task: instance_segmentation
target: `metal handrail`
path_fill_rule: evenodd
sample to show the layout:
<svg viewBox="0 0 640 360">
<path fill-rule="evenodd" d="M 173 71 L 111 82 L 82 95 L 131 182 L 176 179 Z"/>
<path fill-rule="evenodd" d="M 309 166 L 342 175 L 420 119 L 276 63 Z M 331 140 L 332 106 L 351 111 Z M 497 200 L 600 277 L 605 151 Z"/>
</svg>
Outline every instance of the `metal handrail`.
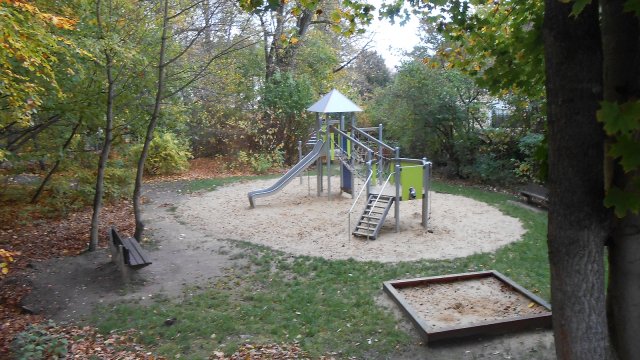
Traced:
<svg viewBox="0 0 640 360">
<path fill-rule="evenodd" d="M 385 188 L 389 182 L 391 177 L 395 173 L 391 173 L 388 177 L 381 189 L 374 202 L 369 210 L 368 216 L 370 217 L 375 206 L 379 200 Z M 371 225 L 367 222 L 367 230 L 371 230 Z M 349 218 L 349 231 L 351 231 L 350 228 L 350 215 Z M 367 241 L 369 238 L 369 234 L 367 234 Z"/>
<path fill-rule="evenodd" d="M 352 130 L 362 135 L 369 140 L 372 141 L 380 146 L 384 147 L 392 151 L 396 149 L 382 142 L 369 134 L 368 134 L 356 127 L 353 127 Z"/>
<path fill-rule="evenodd" d="M 377 203 L 379 199 L 384 191 L 385 188 L 389 182 L 392 175 L 395 175 L 395 173 L 390 173 L 385 182 L 380 190 L 378 195 L 370 210 L 368 215 L 371 215 L 373 208 Z"/>
<path fill-rule="evenodd" d="M 371 169 L 368 176 L 363 185 L 363 186 L 354 201 L 351 207 L 348 212 L 348 232 L 349 240 L 351 240 L 351 216 L 352 212 L 360 197 L 362 193 L 367 187 L 366 185 L 370 182 L 371 178 L 372 178 L 373 172 Z"/>
<path fill-rule="evenodd" d="M 338 133 L 352 141 L 358 145 L 364 148 L 368 151 L 369 151 L 373 152 L 374 151 L 367 146 L 353 137 L 346 133 L 331 125 L 330 124 L 331 131 L 334 131 Z"/>
<path fill-rule="evenodd" d="M 362 188 L 356 197 L 350 209 L 349 208 L 349 213 L 352 213 L 353 209 L 354 208 L 362 193 L 366 188 L 366 186 L 364 186 L 365 185 L 369 182 L 373 174 L 373 171 L 369 171 L 369 175 L 368 175 L 367 179 L 366 179 Z"/>
</svg>

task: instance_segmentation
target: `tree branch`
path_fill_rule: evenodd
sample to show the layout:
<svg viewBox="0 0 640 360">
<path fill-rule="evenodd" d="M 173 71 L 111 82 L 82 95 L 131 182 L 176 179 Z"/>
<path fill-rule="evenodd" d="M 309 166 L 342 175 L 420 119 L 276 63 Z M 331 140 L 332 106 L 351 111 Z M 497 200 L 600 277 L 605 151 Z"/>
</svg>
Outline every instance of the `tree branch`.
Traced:
<svg viewBox="0 0 640 360">
<path fill-rule="evenodd" d="M 370 48 L 367 46 L 371 45 L 372 39 L 370 39 L 357 54 L 350 59 L 346 62 L 333 70 L 332 73 L 336 73 L 342 70 L 349 65 L 359 57 L 366 51 Z"/>
</svg>

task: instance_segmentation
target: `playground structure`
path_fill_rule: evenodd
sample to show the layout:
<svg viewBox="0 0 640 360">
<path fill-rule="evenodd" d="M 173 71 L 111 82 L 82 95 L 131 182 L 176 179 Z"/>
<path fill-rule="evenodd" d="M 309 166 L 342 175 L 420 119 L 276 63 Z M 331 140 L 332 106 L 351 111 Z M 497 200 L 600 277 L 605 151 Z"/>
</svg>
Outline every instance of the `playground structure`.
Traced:
<svg viewBox="0 0 640 360">
<path fill-rule="evenodd" d="M 256 198 L 273 195 L 282 189 L 296 177 L 315 163 L 317 175 L 317 195 L 320 196 L 324 190 L 324 172 L 323 159 L 326 164 L 327 180 L 327 197 L 331 201 L 331 187 L 332 163 L 337 160 L 340 165 L 340 191 L 351 195 L 354 200 L 349 212 L 349 230 L 353 235 L 375 240 L 390 210 L 394 204 L 395 232 L 399 232 L 400 201 L 422 199 L 422 227 L 427 228 L 430 208 L 428 192 L 432 164 L 426 158 L 420 159 L 400 158 L 400 148 L 390 146 L 382 141 L 383 126 L 364 128 L 357 128 L 354 113 L 363 111 L 335 88 L 306 110 L 317 113 L 315 130 L 307 144 L 313 146 L 312 150 L 302 158 L 302 150 L 300 161 L 271 186 L 264 189 L 248 192 L 250 207 L 254 208 Z M 351 231 L 351 214 L 366 189 L 366 205 L 352 233 Z M 364 184 L 356 196 L 354 177 L 363 178 Z M 369 133 L 375 132 L 377 137 Z"/>
</svg>

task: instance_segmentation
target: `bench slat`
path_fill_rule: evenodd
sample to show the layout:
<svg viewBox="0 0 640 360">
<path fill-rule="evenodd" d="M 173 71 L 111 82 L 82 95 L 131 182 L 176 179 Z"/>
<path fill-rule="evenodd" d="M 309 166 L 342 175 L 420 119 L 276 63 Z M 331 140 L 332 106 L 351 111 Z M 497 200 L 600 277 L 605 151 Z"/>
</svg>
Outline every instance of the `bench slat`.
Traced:
<svg viewBox="0 0 640 360">
<path fill-rule="evenodd" d="M 520 190 L 520 194 L 526 198 L 529 203 L 534 199 L 540 202 L 545 206 L 548 202 L 548 196 L 549 192 L 545 187 L 535 184 L 529 184 Z"/>
<path fill-rule="evenodd" d="M 144 252 L 137 241 L 133 238 L 126 238 L 122 240 L 124 246 L 127 251 L 128 255 L 127 260 L 129 265 L 133 267 L 137 267 L 144 266 L 151 264 L 146 258 Z"/>
</svg>

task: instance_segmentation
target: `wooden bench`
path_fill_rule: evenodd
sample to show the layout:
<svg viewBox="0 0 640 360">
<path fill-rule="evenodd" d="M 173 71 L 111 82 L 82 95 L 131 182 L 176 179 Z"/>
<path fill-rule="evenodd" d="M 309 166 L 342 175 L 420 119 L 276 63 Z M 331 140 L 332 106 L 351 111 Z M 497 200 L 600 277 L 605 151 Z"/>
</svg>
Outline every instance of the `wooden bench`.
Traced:
<svg viewBox="0 0 640 360">
<path fill-rule="evenodd" d="M 120 271 L 125 282 L 130 282 L 130 269 L 137 270 L 149 265 L 152 264 L 144 250 L 141 247 L 136 239 L 132 237 L 124 238 L 119 235 L 114 227 L 112 227 L 109 232 L 109 247 L 111 254 L 111 259 L 116 265 Z"/>
<path fill-rule="evenodd" d="M 534 184 L 529 184 L 520 190 L 520 195 L 522 195 L 528 203 L 537 203 L 544 206 L 548 206 L 548 190 L 544 187 L 540 185 Z"/>
</svg>

